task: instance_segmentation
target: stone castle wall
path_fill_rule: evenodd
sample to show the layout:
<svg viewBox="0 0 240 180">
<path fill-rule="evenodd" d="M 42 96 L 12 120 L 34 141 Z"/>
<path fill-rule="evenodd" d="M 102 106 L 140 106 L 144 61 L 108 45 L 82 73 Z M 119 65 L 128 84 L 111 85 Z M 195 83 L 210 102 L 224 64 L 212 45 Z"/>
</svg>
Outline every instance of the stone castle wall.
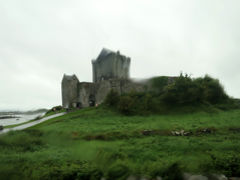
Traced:
<svg viewBox="0 0 240 180">
<path fill-rule="evenodd" d="M 81 83 L 77 81 L 72 78 L 73 79 L 68 79 L 64 81 L 63 82 L 63 86 L 65 86 L 62 91 L 63 93 L 63 107 L 66 108 L 78 107 L 81 108 L 92 106 L 103 103 L 108 93 L 112 90 L 116 91 L 120 95 L 127 93 L 134 92 L 139 92 L 154 91 L 153 87 L 151 85 L 150 81 L 147 79 L 141 82 L 137 82 L 132 80 L 126 79 L 117 79 L 101 80 L 103 81 L 97 83 L 81 82 Z M 174 82 L 175 77 L 168 77 L 168 83 L 170 84 Z"/>
<path fill-rule="evenodd" d="M 119 52 L 115 52 L 105 49 L 103 49 L 97 59 L 92 61 L 93 75 L 93 83 L 87 82 L 82 82 L 80 83 L 75 75 L 71 76 L 64 75 L 62 82 L 62 104 L 64 108 L 81 107 L 87 107 L 92 106 L 103 103 L 105 98 L 110 91 L 112 89 L 120 94 L 128 93 L 133 91 L 138 92 L 143 92 L 149 90 L 150 87 L 147 79 L 145 82 L 136 82 L 129 79 L 130 58 L 120 54 Z"/>
<path fill-rule="evenodd" d="M 79 81 L 75 75 L 71 76 L 68 76 L 64 75 L 62 82 L 62 103 L 63 107 L 67 108 L 71 108 L 73 103 L 78 101 L 78 91 Z"/>
<path fill-rule="evenodd" d="M 100 82 L 104 80 L 117 79 L 129 79 L 130 62 L 130 58 L 120 54 L 119 52 L 115 53 L 106 49 L 103 49 L 97 59 L 92 61 L 93 77 L 93 82 L 95 83 Z"/>
<path fill-rule="evenodd" d="M 84 83 L 79 83 L 78 96 L 78 102 L 81 108 L 82 107 L 89 107 L 89 101 L 91 100 L 95 100 L 91 98 L 95 96 L 95 87 L 94 83 L 90 83 L 82 82 Z"/>
<path fill-rule="evenodd" d="M 95 104 L 99 104 L 103 103 L 104 100 L 107 95 L 110 91 L 112 89 L 120 94 L 128 93 L 133 91 L 137 92 L 141 92 L 146 91 L 146 84 L 141 83 L 137 83 L 130 80 L 116 79 L 112 79 L 110 80 L 104 80 L 98 83 L 80 83 L 79 94 L 79 101 L 81 102 L 82 106 L 83 107 L 87 107 L 90 105 L 90 101 L 93 100 Z"/>
</svg>

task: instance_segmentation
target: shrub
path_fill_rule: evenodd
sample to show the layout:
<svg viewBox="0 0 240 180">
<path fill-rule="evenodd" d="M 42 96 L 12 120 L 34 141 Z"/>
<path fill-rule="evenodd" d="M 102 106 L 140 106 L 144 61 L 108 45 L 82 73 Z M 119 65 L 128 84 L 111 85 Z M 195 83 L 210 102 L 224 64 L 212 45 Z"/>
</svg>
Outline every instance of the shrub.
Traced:
<svg viewBox="0 0 240 180">
<path fill-rule="evenodd" d="M 239 177 L 240 175 L 240 156 L 239 156 L 228 154 L 227 156 L 223 157 L 219 157 L 211 156 L 212 160 L 212 165 L 215 170 L 224 174 L 229 177 Z"/>
<path fill-rule="evenodd" d="M 52 108 L 45 113 L 48 114 L 54 112 L 58 112 L 63 110 L 63 107 L 61 106 L 56 106 Z"/>
<path fill-rule="evenodd" d="M 154 101 L 154 97 L 149 93 L 143 93 L 135 92 L 131 92 L 131 93 L 120 96 L 120 99 L 117 108 L 120 112 L 126 115 L 133 115 L 137 114 L 142 115 L 146 115 L 152 112 L 155 112 L 156 110 L 157 101 Z"/>
<path fill-rule="evenodd" d="M 10 132 L 8 136 L 0 138 L 0 145 L 2 145 L 2 147 L 7 149 L 10 150 L 14 150 L 23 152 L 32 151 L 36 151 L 40 149 L 44 146 L 44 144 L 41 138 L 39 137 L 43 134 L 39 131 L 29 130 L 24 130 L 26 131 L 18 132 Z"/>
<path fill-rule="evenodd" d="M 130 115 L 134 113 L 134 104 L 137 102 L 134 102 L 134 98 L 130 96 L 126 95 L 127 96 L 122 96 L 120 99 L 118 106 L 119 107 L 117 107 L 120 112 L 126 115 Z"/>
<path fill-rule="evenodd" d="M 188 74 L 184 75 L 181 73 L 179 77 L 172 79 L 171 83 L 168 82 L 170 78 L 166 77 L 158 77 L 150 79 L 150 83 L 152 87 L 152 91 L 138 92 L 133 92 L 126 94 L 120 96 L 118 93 L 112 90 L 110 91 L 105 100 L 105 104 L 116 109 L 120 112 L 126 115 L 145 115 L 151 113 L 165 113 L 177 108 L 181 108 L 185 107 L 189 110 L 189 107 L 203 109 L 202 106 L 206 107 L 213 106 L 216 108 L 222 109 L 224 110 L 239 107 L 238 103 L 230 99 L 225 92 L 224 89 L 217 79 L 212 78 L 208 75 L 204 76 L 206 77 L 193 79 Z"/>
<path fill-rule="evenodd" d="M 223 87 L 219 82 L 219 80 L 211 78 L 210 76 L 206 75 L 204 78 L 200 78 L 196 80 L 200 85 L 203 91 L 203 98 L 204 100 L 213 104 L 215 104 L 224 101 L 224 100 L 228 99 L 228 97 L 225 92 Z"/>
<path fill-rule="evenodd" d="M 183 173 L 181 168 L 178 163 L 175 163 L 171 165 L 163 172 L 163 179 L 166 180 L 183 180 Z"/>
<path fill-rule="evenodd" d="M 119 94 L 115 91 L 112 89 L 111 90 L 106 97 L 104 101 L 104 104 L 110 107 L 112 106 L 115 107 L 117 106 L 119 99 Z"/>
<path fill-rule="evenodd" d="M 109 168 L 109 170 L 107 174 L 108 179 L 112 180 L 113 179 L 124 179 L 124 180 L 128 178 L 126 177 L 128 177 L 130 173 L 129 172 L 129 168 L 125 165 L 122 163 L 117 163 L 113 165 Z"/>
<path fill-rule="evenodd" d="M 161 77 L 155 77 L 151 79 L 150 80 L 151 87 L 152 87 L 155 92 L 160 93 L 163 91 L 164 87 L 168 85 L 168 77 L 164 76 L 159 76 Z"/>
<path fill-rule="evenodd" d="M 225 100 L 229 99 L 224 90 L 222 86 L 217 79 L 214 79 L 207 75 L 203 78 L 192 79 L 187 75 L 183 76 L 181 73 L 180 75 L 175 81 L 175 83 L 171 84 L 166 87 L 164 92 L 161 97 L 164 102 L 168 104 L 186 105 L 206 103 L 214 104 L 225 101 Z"/>
</svg>

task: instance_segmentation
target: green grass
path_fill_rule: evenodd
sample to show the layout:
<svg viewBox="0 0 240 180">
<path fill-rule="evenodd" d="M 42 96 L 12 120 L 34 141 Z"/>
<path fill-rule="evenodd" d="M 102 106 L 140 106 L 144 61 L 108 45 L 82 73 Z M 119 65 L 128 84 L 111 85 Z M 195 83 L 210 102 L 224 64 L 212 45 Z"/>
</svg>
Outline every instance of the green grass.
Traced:
<svg viewBox="0 0 240 180">
<path fill-rule="evenodd" d="M 176 162 L 179 164 L 179 168 L 186 172 L 201 172 L 217 171 L 213 158 L 229 160 L 230 157 L 238 156 L 240 149 L 240 110 L 220 111 L 212 113 L 200 112 L 184 114 L 153 115 L 145 116 L 125 116 L 113 111 L 101 107 L 97 108 L 88 108 L 69 113 L 66 115 L 49 120 L 23 131 L 9 133 L 0 137 L 0 179 L 68 179 L 99 179 L 103 176 L 109 179 L 124 179 L 130 174 L 141 175 L 152 177 L 159 175 L 163 175 L 170 166 Z M 172 136 L 171 131 L 182 129 L 193 132 L 192 136 Z M 206 128 L 214 130 L 209 134 L 200 134 L 201 130 Z M 144 135 L 144 130 L 148 130 L 156 133 Z M 231 175 L 235 173 L 227 169 L 225 173 Z"/>
<path fill-rule="evenodd" d="M 46 115 L 43 116 L 43 118 L 46 117 L 57 114 L 58 113 L 66 112 L 66 110 L 65 109 L 61 109 L 61 110 L 54 111 L 50 110 L 44 114 Z"/>
</svg>

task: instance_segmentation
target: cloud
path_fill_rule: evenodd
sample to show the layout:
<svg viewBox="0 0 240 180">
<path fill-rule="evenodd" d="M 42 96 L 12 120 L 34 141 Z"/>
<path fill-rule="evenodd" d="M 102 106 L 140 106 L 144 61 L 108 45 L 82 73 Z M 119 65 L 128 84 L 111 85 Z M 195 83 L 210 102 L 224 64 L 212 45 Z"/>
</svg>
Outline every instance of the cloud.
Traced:
<svg viewBox="0 0 240 180">
<path fill-rule="evenodd" d="M 42 1 L 30 0 L 9 0 L 0 2 L 0 80 L 1 84 L 0 93 L 0 109 L 29 109 L 43 107 L 50 107 L 61 103 L 61 94 L 60 85 L 63 74 L 76 74 L 81 81 L 92 81 L 91 59 L 96 58 L 101 49 L 105 47 L 115 50 L 119 50 L 124 54 L 131 57 L 131 76 L 139 78 L 157 75 L 178 75 L 181 71 L 191 74 L 195 77 L 208 74 L 220 79 L 229 94 L 239 98 L 239 87 L 238 82 L 240 75 L 238 70 L 239 64 L 240 27 L 239 20 L 240 14 L 239 10 L 240 4 L 239 0 L 171 0 L 167 1 L 161 0 L 100 0 L 71 0 L 67 1 L 61 0 Z"/>
</svg>

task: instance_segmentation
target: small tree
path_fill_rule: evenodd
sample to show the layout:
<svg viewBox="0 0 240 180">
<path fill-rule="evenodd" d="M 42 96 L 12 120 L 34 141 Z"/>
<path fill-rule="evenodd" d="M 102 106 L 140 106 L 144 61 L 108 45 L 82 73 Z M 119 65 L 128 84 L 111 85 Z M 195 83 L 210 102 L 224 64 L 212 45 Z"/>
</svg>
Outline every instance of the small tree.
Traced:
<svg viewBox="0 0 240 180">
<path fill-rule="evenodd" d="M 150 78 L 150 83 L 152 87 L 155 92 L 160 93 L 163 91 L 164 87 L 168 85 L 168 77 L 164 76 L 158 76 L 160 77 L 155 77 L 151 79 Z"/>
<path fill-rule="evenodd" d="M 106 97 L 104 101 L 104 105 L 105 104 L 108 106 L 113 107 L 117 107 L 120 97 L 118 93 L 112 89 L 111 89 L 107 96 Z"/>
<path fill-rule="evenodd" d="M 135 110 L 136 106 L 135 108 L 135 104 L 136 102 L 134 101 L 134 97 L 130 96 L 131 95 L 127 95 L 125 96 L 121 96 L 118 106 L 118 110 L 122 113 L 126 115 L 130 115 L 134 114 Z"/>
</svg>

